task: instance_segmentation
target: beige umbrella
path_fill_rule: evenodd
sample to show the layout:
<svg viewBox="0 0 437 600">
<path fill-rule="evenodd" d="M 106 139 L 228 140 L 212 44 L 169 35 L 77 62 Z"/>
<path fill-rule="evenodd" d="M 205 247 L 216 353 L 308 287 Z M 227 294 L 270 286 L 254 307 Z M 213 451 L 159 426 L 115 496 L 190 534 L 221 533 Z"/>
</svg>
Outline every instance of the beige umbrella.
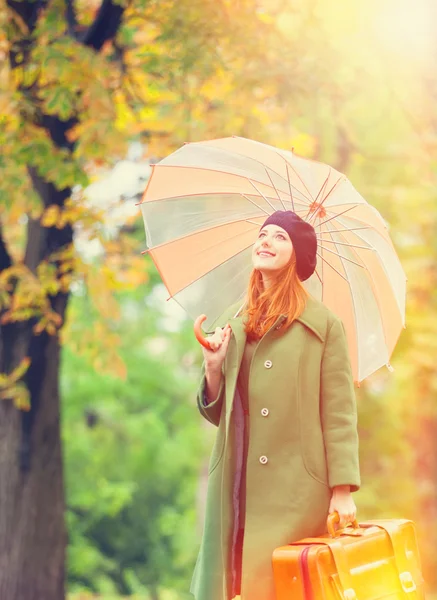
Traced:
<svg viewBox="0 0 437 600">
<path fill-rule="evenodd" d="M 207 315 L 206 328 L 230 305 L 244 298 L 251 269 L 251 248 L 266 217 L 276 210 L 292 210 L 314 225 L 318 239 L 318 259 L 315 273 L 305 284 L 311 294 L 322 301 L 343 320 L 346 330 L 355 381 L 361 381 L 382 366 L 387 365 L 404 324 L 406 277 L 389 236 L 386 224 L 376 209 L 367 203 L 344 175 L 327 165 L 300 157 L 291 152 L 240 137 L 231 137 L 185 145 L 154 166 L 140 206 L 144 218 L 148 250 L 170 294 L 194 320 L 202 313 Z"/>
</svg>

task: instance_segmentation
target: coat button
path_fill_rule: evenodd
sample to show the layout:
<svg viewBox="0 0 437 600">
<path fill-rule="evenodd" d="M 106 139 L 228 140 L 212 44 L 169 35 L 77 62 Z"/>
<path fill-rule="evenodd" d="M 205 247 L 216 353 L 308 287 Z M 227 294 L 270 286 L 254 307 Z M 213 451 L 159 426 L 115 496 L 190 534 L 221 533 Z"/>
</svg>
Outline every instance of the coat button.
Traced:
<svg viewBox="0 0 437 600">
<path fill-rule="evenodd" d="M 259 459 L 260 463 L 264 465 L 265 464 L 268 462 L 268 458 L 265 456 L 261 456 Z"/>
<path fill-rule="evenodd" d="M 268 417 L 269 412 L 270 411 L 266 408 L 262 408 L 261 411 L 262 416 L 266 417 L 267 415 Z"/>
<path fill-rule="evenodd" d="M 266 360 L 264 364 L 265 368 L 269 369 L 271 368 L 273 363 L 272 362 L 271 360 Z"/>
</svg>

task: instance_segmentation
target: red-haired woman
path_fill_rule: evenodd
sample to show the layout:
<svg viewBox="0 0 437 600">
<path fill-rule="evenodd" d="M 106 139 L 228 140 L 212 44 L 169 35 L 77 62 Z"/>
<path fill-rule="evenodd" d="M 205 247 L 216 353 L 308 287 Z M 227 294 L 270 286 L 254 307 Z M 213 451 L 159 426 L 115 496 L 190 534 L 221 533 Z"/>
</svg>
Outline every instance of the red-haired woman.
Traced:
<svg viewBox="0 0 437 600">
<path fill-rule="evenodd" d="M 203 536 L 190 590 L 197 600 L 230 600 L 239 594 L 242 600 L 275 600 L 272 554 L 275 548 L 305 537 L 317 536 L 325 531 L 328 512 L 339 511 L 341 526 L 355 518 L 356 508 L 351 494 L 360 486 L 356 406 L 353 383 L 344 329 L 341 321 L 320 302 L 309 295 L 302 284 L 316 270 L 317 240 L 313 227 L 291 211 L 278 211 L 269 216 L 261 228 L 252 252 L 253 268 L 244 305 L 235 304 L 219 319 L 214 334 L 208 337 L 212 350 L 205 349 L 198 403 L 201 414 L 218 428 L 209 466 L 207 502 Z"/>
</svg>

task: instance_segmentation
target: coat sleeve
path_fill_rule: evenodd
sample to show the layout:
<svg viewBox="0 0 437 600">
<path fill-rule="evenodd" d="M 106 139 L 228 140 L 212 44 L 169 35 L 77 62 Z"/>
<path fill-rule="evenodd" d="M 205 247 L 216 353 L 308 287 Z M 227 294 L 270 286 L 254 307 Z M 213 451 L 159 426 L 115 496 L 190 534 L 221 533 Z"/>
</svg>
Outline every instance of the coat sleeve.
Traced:
<svg viewBox="0 0 437 600">
<path fill-rule="evenodd" d="M 344 326 L 339 319 L 335 319 L 332 324 L 328 333 L 322 362 L 321 377 L 321 410 L 322 424 L 327 460 L 329 484 L 330 488 L 341 485 L 350 485 L 352 491 L 357 491 L 360 486 L 359 457 L 359 449 L 357 425 L 357 411 L 353 380 Z"/>
<path fill-rule="evenodd" d="M 215 426 L 219 425 L 222 407 L 225 395 L 225 378 L 223 372 L 219 390 L 217 397 L 213 400 L 207 403 L 205 390 L 206 386 L 205 365 L 203 362 L 201 374 L 201 379 L 197 395 L 197 405 L 201 415 Z"/>
</svg>

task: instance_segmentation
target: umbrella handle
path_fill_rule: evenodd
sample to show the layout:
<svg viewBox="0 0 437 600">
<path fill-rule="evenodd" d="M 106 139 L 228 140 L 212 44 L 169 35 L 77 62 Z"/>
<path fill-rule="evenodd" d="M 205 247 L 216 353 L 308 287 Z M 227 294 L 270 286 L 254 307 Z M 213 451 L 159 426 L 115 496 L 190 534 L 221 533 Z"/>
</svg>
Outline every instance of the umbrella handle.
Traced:
<svg viewBox="0 0 437 600">
<path fill-rule="evenodd" d="M 198 340 L 200 344 L 206 348 L 206 349 L 211 350 L 211 347 L 208 341 L 204 336 L 201 326 L 203 322 L 207 319 L 206 315 L 202 314 L 195 320 L 194 327 L 194 331 L 196 339 Z"/>
</svg>

